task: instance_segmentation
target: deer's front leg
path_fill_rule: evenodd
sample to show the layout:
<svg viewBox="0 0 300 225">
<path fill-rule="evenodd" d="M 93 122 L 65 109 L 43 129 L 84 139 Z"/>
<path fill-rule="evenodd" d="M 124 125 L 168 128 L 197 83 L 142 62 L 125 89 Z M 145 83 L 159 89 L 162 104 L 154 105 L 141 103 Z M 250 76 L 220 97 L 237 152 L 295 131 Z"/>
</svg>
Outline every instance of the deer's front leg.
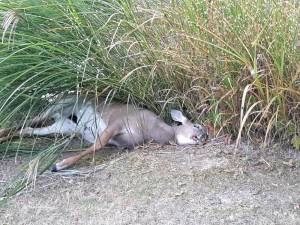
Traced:
<svg viewBox="0 0 300 225">
<path fill-rule="evenodd" d="M 80 153 L 76 155 L 65 159 L 60 162 L 56 163 L 52 168 L 52 172 L 56 172 L 71 166 L 73 165 L 79 160 L 83 157 L 87 155 L 95 152 L 95 151 L 100 149 L 106 145 L 111 138 L 117 134 L 118 134 L 119 130 L 118 131 L 117 127 L 109 127 L 104 130 L 100 137 L 97 138 L 96 143 L 91 146 L 85 150 Z"/>
</svg>

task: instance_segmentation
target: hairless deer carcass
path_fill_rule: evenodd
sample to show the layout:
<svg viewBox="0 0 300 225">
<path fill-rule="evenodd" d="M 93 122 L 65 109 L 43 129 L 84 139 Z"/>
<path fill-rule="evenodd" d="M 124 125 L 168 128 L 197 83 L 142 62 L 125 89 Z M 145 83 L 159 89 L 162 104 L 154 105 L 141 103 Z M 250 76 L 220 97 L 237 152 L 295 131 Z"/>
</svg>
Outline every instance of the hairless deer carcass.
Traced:
<svg viewBox="0 0 300 225">
<path fill-rule="evenodd" d="M 16 128 L 8 135 L 8 129 L 4 129 L 0 130 L 0 141 L 7 140 L 10 135 L 38 135 L 43 136 L 51 134 L 58 134 L 67 135 L 76 134 L 81 135 L 83 139 L 93 144 L 90 147 L 76 155 L 65 159 L 55 164 L 51 170 L 55 172 L 71 166 L 84 156 L 94 152 L 109 144 L 119 147 L 130 148 L 151 141 L 162 145 L 167 144 L 171 141 L 175 141 L 179 145 L 194 145 L 203 144 L 208 137 L 206 131 L 201 125 L 192 123 L 179 110 L 171 110 L 171 118 L 181 124 L 172 126 L 167 124 L 154 113 L 146 109 L 142 109 L 129 104 L 122 104 L 107 102 L 97 98 L 89 98 L 83 97 L 71 96 L 62 99 L 58 101 L 42 114 L 31 121 L 28 127 Z M 52 125 L 44 127 L 36 127 L 32 125 L 42 122 L 50 118 L 55 121 Z"/>
</svg>

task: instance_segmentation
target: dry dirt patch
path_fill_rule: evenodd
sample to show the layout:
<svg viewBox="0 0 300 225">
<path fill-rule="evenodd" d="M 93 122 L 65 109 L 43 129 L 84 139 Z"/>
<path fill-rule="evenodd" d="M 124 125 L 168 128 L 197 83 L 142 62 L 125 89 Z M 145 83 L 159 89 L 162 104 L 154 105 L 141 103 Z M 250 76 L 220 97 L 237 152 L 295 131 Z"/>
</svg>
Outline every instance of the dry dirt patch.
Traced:
<svg viewBox="0 0 300 225">
<path fill-rule="evenodd" d="M 245 146 L 234 155 L 233 145 L 212 144 L 207 146 L 186 148 L 171 146 L 158 149 L 152 146 L 138 149 L 128 153 L 117 154 L 111 159 L 95 166 L 89 164 L 90 160 L 85 160 L 75 168 L 79 173 L 73 175 L 55 174 L 47 172 L 40 177 L 34 190 L 30 189 L 11 200 L 1 210 L 0 218 L 1 224 L 146 224 L 236 224 L 300 224 L 300 180 L 299 155 L 295 154 L 255 150 L 249 147 Z M 2 160 L 0 167 L 0 178 L 1 182 L 7 181 L 17 168 L 13 159 Z"/>
</svg>

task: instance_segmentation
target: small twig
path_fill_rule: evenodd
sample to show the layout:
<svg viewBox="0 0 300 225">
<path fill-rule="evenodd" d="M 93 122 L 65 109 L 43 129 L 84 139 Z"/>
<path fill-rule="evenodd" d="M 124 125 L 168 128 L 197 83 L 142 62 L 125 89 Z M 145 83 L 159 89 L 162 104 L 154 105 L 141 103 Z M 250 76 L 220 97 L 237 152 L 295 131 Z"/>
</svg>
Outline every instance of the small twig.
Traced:
<svg viewBox="0 0 300 225">
<path fill-rule="evenodd" d="M 267 167 L 271 167 L 271 165 L 263 158 L 262 157 L 263 162 L 264 162 L 269 166 Z"/>
</svg>

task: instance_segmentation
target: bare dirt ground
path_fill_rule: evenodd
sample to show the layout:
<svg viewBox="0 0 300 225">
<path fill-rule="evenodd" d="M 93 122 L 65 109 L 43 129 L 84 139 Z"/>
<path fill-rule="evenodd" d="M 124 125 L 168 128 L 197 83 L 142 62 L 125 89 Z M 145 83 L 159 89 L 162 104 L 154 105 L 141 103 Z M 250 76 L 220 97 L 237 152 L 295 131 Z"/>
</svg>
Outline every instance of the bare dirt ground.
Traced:
<svg viewBox="0 0 300 225">
<path fill-rule="evenodd" d="M 12 199 L 0 209 L 0 224 L 94 224 L 141 224 L 145 225 L 158 224 L 184 224 L 188 225 L 209 224 L 300 224 L 300 153 L 278 149 L 260 150 L 245 145 L 234 154 L 234 146 L 215 143 L 197 147 L 185 147 L 167 146 L 159 149 L 152 145 L 129 152 L 120 152 L 111 149 L 111 155 L 107 156 L 102 153 L 96 155 L 94 165 L 91 165 L 91 158 L 84 160 L 73 169 L 74 174 L 53 173 L 49 171 L 40 176 L 34 189 L 31 188 Z M 7 159 L 0 161 L 0 185 L 5 183 L 17 170 L 22 158 L 16 161 L 12 159 Z M 105 156 L 107 160 L 102 161 Z"/>
</svg>

